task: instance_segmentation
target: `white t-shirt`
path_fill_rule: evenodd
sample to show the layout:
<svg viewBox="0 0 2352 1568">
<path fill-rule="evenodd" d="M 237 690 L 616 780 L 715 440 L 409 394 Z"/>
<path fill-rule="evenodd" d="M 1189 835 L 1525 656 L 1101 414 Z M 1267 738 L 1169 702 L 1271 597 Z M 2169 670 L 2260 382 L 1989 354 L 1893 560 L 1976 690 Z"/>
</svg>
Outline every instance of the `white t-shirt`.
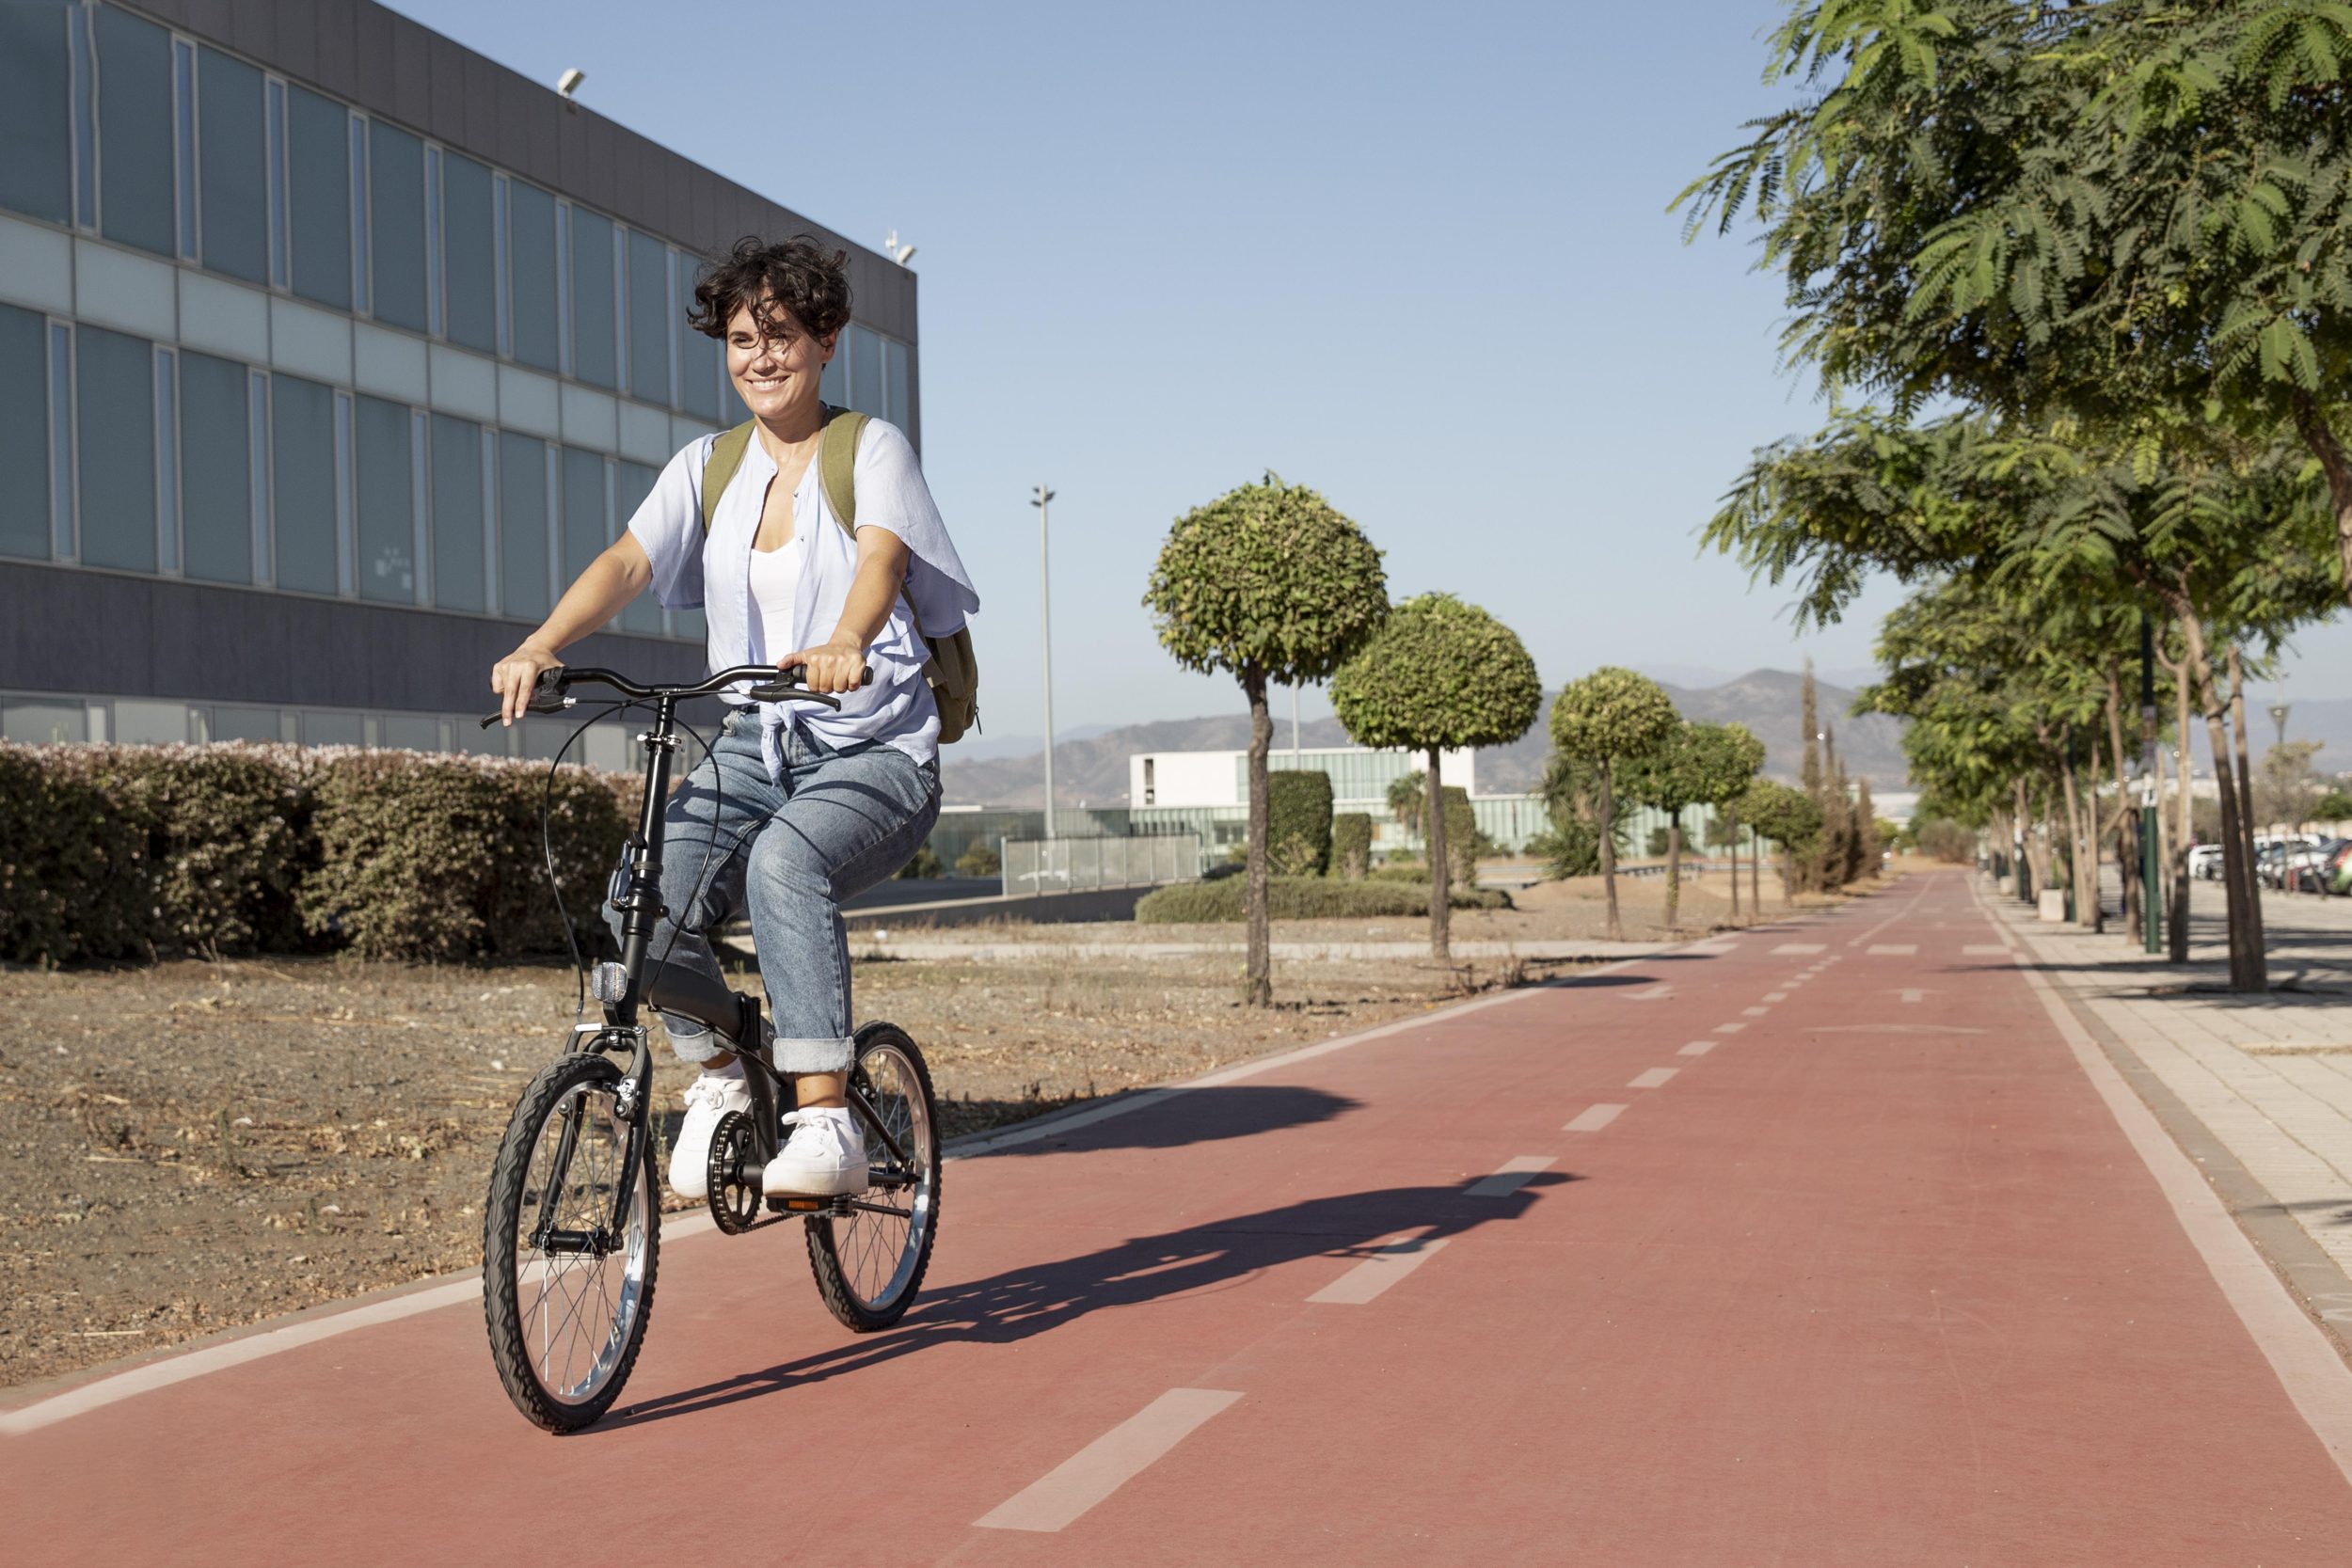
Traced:
<svg viewBox="0 0 2352 1568">
<path fill-rule="evenodd" d="M 752 609 L 750 657 L 753 662 L 772 663 L 799 647 L 794 641 L 792 621 L 803 551 L 802 540 L 797 536 L 773 551 L 751 551 L 748 567 Z"/>
</svg>

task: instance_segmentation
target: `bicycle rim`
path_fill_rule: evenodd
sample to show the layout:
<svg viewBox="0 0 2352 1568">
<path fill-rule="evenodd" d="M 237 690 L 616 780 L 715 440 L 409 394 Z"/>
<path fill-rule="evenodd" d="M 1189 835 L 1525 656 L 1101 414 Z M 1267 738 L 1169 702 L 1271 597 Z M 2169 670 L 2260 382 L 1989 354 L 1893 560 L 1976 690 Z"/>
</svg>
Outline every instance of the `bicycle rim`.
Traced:
<svg viewBox="0 0 2352 1568">
<path fill-rule="evenodd" d="M 863 1329 L 881 1325 L 880 1320 L 895 1321 L 911 1300 L 928 1262 L 936 1214 L 939 1162 L 929 1079 L 911 1042 L 892 1030 L 872 1039 L 857 1059 L 856 1075 L 860 1088 L 905 1158 L 898 1158 L 872 1128 L 863 1128 L 870 1167 L 879 1180 L 848 1212 L 810 1223 L 828 1258 L 819 1260 L 820 1283 L 833 1283 L 847 1299 L 836 1307 L 836 1315 Z"/>
<path fill-rule="evenodd" d="M 538 1408 L 524 1413 L 561 1430 L 594 1419 L 612 1400 L 632 1359 L 649 1304 L 657 1221 L 647 1158 L 642 1159 L 616 1233 L 612 1232 L 612 1198 L 622 1176 L 631 1129 L 617 1114 L 614 1079 L 601 1075 L 561 1085 L 536 1118 L 513 1197 L 513 1224 L 505 1257 L 490 1260 L 508 1274 L 514 1369 L 531 1386 L 509 1390 Z"/>
</svg>

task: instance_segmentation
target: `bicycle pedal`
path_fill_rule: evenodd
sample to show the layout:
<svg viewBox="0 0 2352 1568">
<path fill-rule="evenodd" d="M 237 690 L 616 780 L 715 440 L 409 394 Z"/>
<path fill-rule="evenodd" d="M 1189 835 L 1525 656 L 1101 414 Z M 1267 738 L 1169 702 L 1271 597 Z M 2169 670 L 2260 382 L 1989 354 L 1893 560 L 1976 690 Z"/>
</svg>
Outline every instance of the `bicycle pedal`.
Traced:
<svg viewBox="0 0 2352 1568">
<path fill-rule="evenodd" d="M 845 1215 L 849 1212 L 847 1197 L 771 1196 L 766 1198 L 766 1206 L 771 1212 L 785 1213 Z"/>
</svg>

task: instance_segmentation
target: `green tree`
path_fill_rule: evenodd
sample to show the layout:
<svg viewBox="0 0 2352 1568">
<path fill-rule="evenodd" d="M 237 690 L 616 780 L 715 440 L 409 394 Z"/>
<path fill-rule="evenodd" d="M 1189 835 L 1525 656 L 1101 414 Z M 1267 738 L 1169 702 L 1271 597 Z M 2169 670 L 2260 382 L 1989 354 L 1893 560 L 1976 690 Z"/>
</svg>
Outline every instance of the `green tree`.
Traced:
<svg viewBox="0 0 2352 1568">
<path fill-rule="evenodd" d="M 1797 857 L 1810 852 L 1822 829 L 1822 816 L 1818 803 L 1803 790 L 1774 781 L 1760 778 L 1752 782 L 1740 798 L 1740 814 L 1763 838 L 1780 847 L 1785 904 L 1792 904 L 1798 878 Z"/>
<path fill-rule="evenodd" d="M 1329 774 L 1320 769 L 1286 769 L 1269 774 L 1269 845 L 1275 870 L 1284 876 L 1321 876 L 1328 868 L 1332 841 L 1333 796 Z"/>
<path fill-rule="evenodd" d="M 1549 876 L 1562 878 L 1596 875 L 1601 870 L 1598 768 L 1581 759 L 1565 756 L 1555 751 L 1548 755 L 1539 787 L 1550 825 L 1530 844 L 1531 850 L 1545 861 Z M 1629 831 L 1619 822 L 1613 840 L 1613 852 L 1626 853 Z"/>
<path fill-rule="evenodd" d="M 1236 489 L 1178 518 L 1159 553 L 1144 598 L 1163 645 L 1186 670 L 1229 672 L 1239 681 L 1249 706 L 1246 1001 L 1251 1006 L 1270 1006 L 1272 993 L 1267 906 L 1268 849 L 1267 773 L 1274 728 L 1266 698 L 1270 683 L 1298 684 L 1328 678 L 1371 638 L 1388 611 L 1382 555 L 1353 523 L 1314 492 L 1268 473 L 1263 482 Z"/>
<path fill-rule="evenodd" d="M 1613 773 L 1623 761 L 1643 756 L 1665 741 L 1681 721 L 1671 702 L 1653 681 L 1620 667 L 1605 666 L 1564 689 L 1551 708 L 1549 726 L 1554 749 L 1561 754 L 1591 764 L 1597 768 L 1600 861 L 1606 896 L 1608 934 L 1613 941 L 1623 939 L 1615 885 L 1615 811 Z"/>
<path fill-rule="evenodd" d="M 1421 769 L 1414 769 L 1391 781 L 1387 787 L 1385 798 L 1390 813 L 1410 837 L 1422 836 L 1422 819 L 1426 799 L 1426 773 Z"/>
<path fill-rule="evenodd" d="M 976 839 L 963 850 L 955 863 L 958 874 L 969 878 L 977 879 L 998 876 L 1001 871 L 1000 856 L 995 847 L 984 839 Z"/>
<path fill-rule="evenodd" d="M 1690 806 L 1735 799 L 1760 766 L 1764 749 L 1741 727 L 1683 721 L 1655 749 L 1626 760 L 1617 782 L 1623 799 L 1665 812 L 1669 817 L 1662 852 L 1667 858 L 1665 922 L 1669 930 L 1678 928 L 1679 870 L 1683 844 L 1682 813 Z M 1741 738 L 1754 748 L 1753 762 Z"/>
<path fill-rule="evenodd" d="M 1758 774 L 1768 755 L 1764 743 L 1743 725 L 1737 722 L 1698 726 L 1707 734 L 1702 774 L 1706 788 L 1700 799 L 1715 808 L 1714 828 L 1708 842 L 1730 847 L 1732 912 L 1736 920 L 1740 912 L 1739 879 L 1740 804 L 1748 786 Z"/>
<path fill-rule="evenodd" d="M 1939 394 L 2031 422 L 2065 416 L 2170 457 L 2231 436 L 2261 441 L 2288 429 L 2326 472 L 2338 593 L 2352 591 L 2352 479 L 2341 392 L 2352 354 L 2352 11 L 2337 0 L 2106 0 L 2097 5 L 2019 5 L 2008 0 L 1799 0 L 1772 40 L 1772 74 L 1797 87 L 1798 102 L 1751 126 L 1752 135 L 1680 195 L 1693 230 L 1752 214 L 1764 230 L 1762 266 L 1784 273 L 1793 312 L 1785 345 L 1834 386 L 1884 390 L 1904 412 Z"/>
<path fill-rule="evenodd" d="M 1441 768 L 1442 751 L 1508 744 L 1524 735 L 1538 717 L 1542 691 L 1535 666 L 1516 634 L 1485 610 L 1447 594 L 1431 593 L 1400 603 L 1363 648 L 1332 679 L 1333 709 L 1351 736 L 1366 747 L 1411 747 L 1426 754 L 1426 794 L 1437 794 L 1440 809 L 1427 810 L 1431 944 L 1435 961 L 1450 965 L 1450 863 Z"/>
</svg>

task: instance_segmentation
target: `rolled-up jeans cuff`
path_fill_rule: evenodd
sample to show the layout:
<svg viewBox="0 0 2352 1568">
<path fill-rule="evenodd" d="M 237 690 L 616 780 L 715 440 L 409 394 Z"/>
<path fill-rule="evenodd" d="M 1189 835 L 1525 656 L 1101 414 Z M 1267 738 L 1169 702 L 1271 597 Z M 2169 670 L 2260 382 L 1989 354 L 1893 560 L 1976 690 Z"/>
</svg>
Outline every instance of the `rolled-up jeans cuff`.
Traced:
<svg viewBox="0 0 2352 1568">
<path fill-rule="evenodd" d="M 674 1053 L 682 1062 L 698 1065 L 733 1048 L 699 1021 L 659 1011 Z"/>
<path fill-rule="evenodd" d="M 772 1041 L 772 1063 L 778 1071 L 796 1073 L 846 1071 L 851 1065 L 854 1053 L 853 1041 L 846 1037 L 823 1038 L 789 1038 L 779 1037 Z"/>
</svg>

